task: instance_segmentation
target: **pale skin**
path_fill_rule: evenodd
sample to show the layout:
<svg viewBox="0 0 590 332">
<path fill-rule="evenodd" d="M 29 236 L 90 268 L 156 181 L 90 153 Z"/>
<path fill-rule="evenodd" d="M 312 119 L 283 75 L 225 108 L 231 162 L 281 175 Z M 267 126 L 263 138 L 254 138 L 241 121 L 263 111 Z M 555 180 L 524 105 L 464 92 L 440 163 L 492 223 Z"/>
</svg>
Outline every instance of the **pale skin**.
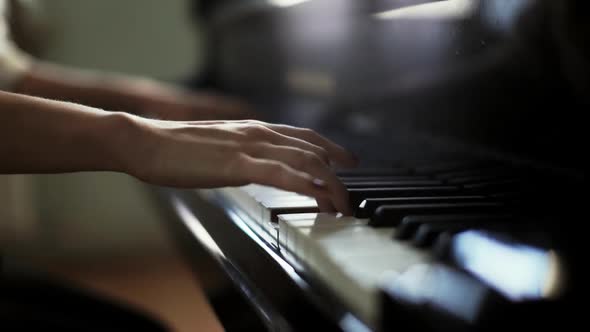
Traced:
<svg viewBox="0 0 590 332">
<path fill-rule="evenodd" d="M 348 168 L 357 164 L 356 158 L 339 146 L 310 130 L 252 120 L 172 121 L 146 118 L 127 113 L 107 111 L 97 108 L 14 93 L 0 92 L 0 173 L 54 173 L 88 171 L 107 171 L 122 172 L 152 184 L 177 187 L 203 188 L 244 185 L 254 183 L 272 186 L 317 198 L 321 210 L 350 214 L 347 192 L 330 167 L 334 163 Z M 71 75 L 69 80 L 61 80 L 56 74 L 56 67 L 48 70 L 33 72 L 24 79 L 17 91 L 52 98 L 60 97 L 96 105 L 113 103 L 126 108 L 126 102 L 163 113 L 159 118 L 166 118 L 166 111 L 175 112 L 169 118 L 220 118 L 230 114 L 244 114 L 240 108 L 207 106 L 195 107 L 192 103 L 198 103 L 199 97 L 151 82 L 142 86 L 141 80 L 121 79 L 115 84 L 100 84 L 90 76 Z M 152 93 L 137 93 L 144 90 Z"/>
<path fill-rule="evenodd" d="M 221 119 L 226 120 L 252 118 L 253 114 L 245 103 L 235 98 L 210 92 L 197 92 L 184 90 L 177 86 L 162 83 L 148 78 L 86 70 L 76 69 L 40 61 L 35 59 L 34 63 L 23 78 L 11 91 L 34 96 L 78 103 L 112 111 L 122 111 L 146 117 L 168 120 L 204 120 Z"/>
</svg>

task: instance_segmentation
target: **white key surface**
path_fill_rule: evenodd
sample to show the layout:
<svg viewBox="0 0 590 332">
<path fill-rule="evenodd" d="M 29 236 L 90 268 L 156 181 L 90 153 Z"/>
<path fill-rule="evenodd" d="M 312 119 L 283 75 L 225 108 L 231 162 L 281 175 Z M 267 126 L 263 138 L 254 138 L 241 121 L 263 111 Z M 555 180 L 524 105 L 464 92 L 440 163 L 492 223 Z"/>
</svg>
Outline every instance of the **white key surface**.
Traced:
<svg viewBox="0 0 590 332">
<path fill-rule="evenodd" d="M 392 239 L 394 228 L 374 228 L 367 225 L 367 220 L 348 217 L 339 217 L 329 214 L 279 215 L 279 241 L 281 248 L 309 270 L 314 277 L 318 278 L 365 320 L 370 321 L 375 319 L 378 307 L 377 288 L 382 278 L 402 273 L 413 266 L 428 262 L 429 258 L 425 252 Z"/>
<path fill-rule="evenodd" d="M 317 212 L 317 204 L 315 199 L 295 193 L 260 185 L 253 184 L 240 187 L 230 187 L 222 188 L 218 190 L 230 203 L 236 205 L 238 209 L 245 213 L 256 223 L 260 225 L 262 229 L 269 233 L 275 239 L 277 235 L 277 228 L 275 216 L 282 211 L 290 213 L 295 212 L 299 213 L 304 212 Z"/>
</svg>

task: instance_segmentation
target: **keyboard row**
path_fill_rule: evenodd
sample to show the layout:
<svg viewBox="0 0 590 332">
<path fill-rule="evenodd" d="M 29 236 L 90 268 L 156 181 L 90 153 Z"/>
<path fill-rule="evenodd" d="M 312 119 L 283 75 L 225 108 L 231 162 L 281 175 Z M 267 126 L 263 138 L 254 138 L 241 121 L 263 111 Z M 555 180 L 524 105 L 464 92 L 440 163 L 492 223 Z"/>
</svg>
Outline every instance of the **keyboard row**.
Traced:
<svg viewBox="0 0 590 332">
<path fill-rule="evenodd" d="M 525 191 L 532 190 L 533 186 L 522 188 L 523 178 L 511 178 L 517 173 L 495 167 L 475 171 L 428 167 L 406 171 L 400 169 L 347 171 L 338 174 L 348 189 L 355 215 L 350 217 L 319 213 L 314 199 L 273 188 L 256 185 L 216 190 L 229 204 L 242 214 L 252 227 L 288 259 L 305 268 L 302 272 L 321 282 L 364 321 L 374 325 L 382 319 L 383 303 L 417 303 L 432 302 L 432 307 L 441 306 L 466 321 L 473 320 L 475 304 L 483 305 L 492 298 L 515 300 L 550 297 L 558 292 L 560 281 L 559 258 L 551 248 L 524 244 L 518 232 L 527 233 L 530 219 L 517 204 Z M 461 299 L 446 296 L 451 292 L 461 295 Z"/>
</svg>

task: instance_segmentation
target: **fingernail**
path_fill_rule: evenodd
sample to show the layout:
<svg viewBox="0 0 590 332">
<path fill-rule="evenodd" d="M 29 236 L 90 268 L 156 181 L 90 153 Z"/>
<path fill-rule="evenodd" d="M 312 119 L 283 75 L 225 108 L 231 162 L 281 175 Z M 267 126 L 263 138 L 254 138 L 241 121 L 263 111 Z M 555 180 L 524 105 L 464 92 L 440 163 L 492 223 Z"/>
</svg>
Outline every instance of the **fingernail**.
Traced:
<svg viewBox="0 0 590 332">
<path fill-rule="evenodd" d="M 326 182 L 318 178 L 316 178 L 312 180 L 313 185 L 320 188 L 325 188 L 326 186 Z"/>
</svg>

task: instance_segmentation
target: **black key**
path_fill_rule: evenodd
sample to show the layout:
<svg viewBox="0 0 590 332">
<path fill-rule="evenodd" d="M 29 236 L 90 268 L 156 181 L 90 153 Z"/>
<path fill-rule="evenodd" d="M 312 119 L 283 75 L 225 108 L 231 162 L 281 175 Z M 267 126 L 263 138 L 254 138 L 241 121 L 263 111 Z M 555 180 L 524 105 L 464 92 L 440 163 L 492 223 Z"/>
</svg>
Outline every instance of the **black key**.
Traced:
<svg viewBox="0 0 590 332">
<path fill-rule="evenodd" d="M 491 200 L 483 196 L 431 196 L 429 197 L 425 197 L 381 198 L 369 198 L 363 201 L 355 212 L 355 217 L 360 218 L 370 218 L 378 207 L 383 205 L 402 204 L 417 204 L 424 203 L 422 204 L 437 203 L 455 203 L 466 202 L 489 201 Z"/>
<path fill-rule="evenodd" d="M 531 196 L 528 196 L 524 193 L 499 193 L 486 196 L 491 199 L 506 204 L 507 206 L 511 206 L 517 208 L 523 208 L 527 206 L 527 202 Z M 533 200 L 538 204 L 538 198 Z"/>
<path fill-rule="evenodd" d="M 496 167 L 494 168 L 473 169 L 454 172 L 443 173 L 435 174 L 433 177 L 437 179 L 445 180 L 449 180 L 453 179 L 471 177 L 477 177 L 494 176 L 498 177 L 503 176 L 515 176 L 515 170 L 511 168 L 501 167 Z"/>
<path fill-rule="evenodd" d="M 515 180 L 516 178 L 505 175 L 489 174 L 484 175 L 470 176 L 463 177 L 459 177 L 445 180 L 443 181 L 447 184 L 458 185 L 463 185 L 481 183 L 489 182 L 494 181 L 511 180 Z"/>
<path fill-rule="evenodd" d="M 394 227 L 399 225 L 405 216 L 414 215 L 458 214 L 477 214 L 500 213 L 505 212 L 505 206 L 499 203 L 439 203 L 435 204 L 419 204 L 397 205 L 388 205 L 380 206 L 370 220 L 369 225 L 376 227 Z"/>
<path fill-rule="evenodd" d="M 434 174 L 445 173 L 458 172 L 476 169 L 497 167 L 499 163 L 492 161 L 463 161 L 461 162 L 450 162 L 438 163 L 431 165 L 419 166 L 414 168 L 414 173 L 419 174 L 426 174 L 430 175 Z"/>
<path fill-rule="evenodd" d="M 499 192 L 501 193 L 497 193 L 489 195 L 488 197 L 495 199 L 502 200 L 513 200 L 522 199 L 523 195 L 523 193 L 513 192 Z"/>
<path fill-rule="evenodd" d="M 395 187 L 408 187 L 431 186 L 442 185 L 442 182 L 438 180 L 410 180 L 408 181 L 377 181 L 355 182 L 344 182 L 344 185 L 348 188 L 372 188 Z"/>
<path fill-rule="evenodd" d="M 411 175 L 411 170 L 406 168 L 358 168 L 356 169 L 350 169 L 340 170 L 336 171 L 336 174 L 341 177 L 356 176 L 392 176 Z"/>
<path fill-rule="evenodd" d="M 471 226 L 472 227 L 486 223 L 508 223 L 513 217 L 507 214 L 448 214 L 444 215 L 413 215 L 404 217 L 394 233 L 394 237 L 398 239 L 408 239 L 414 236 L 419 227 L 425 224 L 435 224 L 442 223 L 446 224 L 453 223 L 458 223 Z"/>
<path fill-rule="evenodd" d="M 459 187 L 449 186 L 429 186 L 425 187 L 403 187 L 381 188 L 355 188 L 347 189 L 350 197 L 351 205 L 354 208 L 358 207 L 361 202 L 368 198 L 389 197 L 393 198 L 398 197 L 433 196 L 448 196 L 459 191 Z"/>
<path fill-rule="evenodd" d="M 401 176 L 342 176 L 338 178 L 344 183 L 365 182 L 371 182 L 392 181 L 412 181 L 427 180 L 431 179 L 427 176 L 403 175 Z"/>
<path fill-rule="evenodd" d="M 445 223 L 434 223 L 422 224 L 417 230 L 414 236 L 413 240 L 413 244 L 418 247 L 427 247 L 433 244 L 439 235 L 444 232 L 448 234 L 452 235 L 470 228 L 470 225 L 464 223 L 450 222 Z M 480 224 L 476 226 L 483 226 Z M 476 225 L 471 225 L 472 227 Z"/>
<path fill-rule="evenodd" d="M 449 260 L 450 252 L 453 243 L 452 241 L 455 234 L 450 232 L 442 232 L 436 239 L 432 247 L 433 256 L 439 260 L 445 261 Z"/>
<path fill-rule="evenodd" d="M 525 189 L 525 184 L 522 180 L 516 179 L 511 179 L 509 180 L 494 181 L 479 183 L 471 184 L 467 184 L 462 186 L 465 192 L 476 194 L 492 194 L 500 192 L 513 191 L 517 192 L 521 191 Z"/>
</svg>

